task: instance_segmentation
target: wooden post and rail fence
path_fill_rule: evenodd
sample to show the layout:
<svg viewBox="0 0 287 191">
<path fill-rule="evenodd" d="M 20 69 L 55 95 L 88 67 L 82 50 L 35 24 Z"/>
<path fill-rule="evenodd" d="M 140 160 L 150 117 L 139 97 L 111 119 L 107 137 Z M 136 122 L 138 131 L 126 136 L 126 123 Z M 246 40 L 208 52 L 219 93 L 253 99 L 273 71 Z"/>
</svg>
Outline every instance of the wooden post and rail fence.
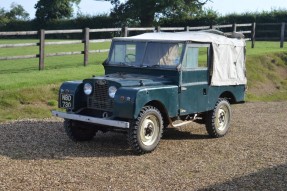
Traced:
<svg viewBox="0 0 287 191">
<path fill-rule="evenodd" d="M 280 40 L 280 47 L 283 48 L 284 44 L 286 29 L 286 23 L 248 23 L 246 24 L 235 24 L 221 25 L 188 27 L 159 27 L 137 28 L 131 28 L 127 27 L 121 28 L 114 28 L 94 29 L 84 28 L 86 29 L 64 30 L 51 30 L 29 31 L 7 32 L 0 32 L 0 37 L 7 36 L 31 36 L 39 35 L 39 43 L 8 44 L 0 44 L 0 48 L 28 47 L 37 46 L 39 47 L 39 54 L 34 55 L 14 56 L 0 57 L 0 61 L 3 60 L 12 60 L 34 58 L 39 58 L 39 70 L 44 70 L 45 66 L 45 58 L 48 57 L 60 56 L 73 55 L 84 55 L 84 59 L 83 63 L 85 67 L 89 61 L 89 54 L 96 53 L 108 52 L 108 49 L 100 50 L 90 50 L 90 43 L 111 42 L 111 39 L 90 39 L 90 33 L 109 32 L 116 32 L 121 33 L 121 36 L 128 37 L 130 32 L 150 32 L 173 31 L 195 31 L 202 30 L 215 29 L 229 31 L 224 34 L 229 34 L 233 32 L 239 32 L 250 37 L 245 40 L 251 40 L 251 47 L 254 48 L 255 46 L 255 40 Z M 49 53 L 45 54 L 45 47 L 51 45 L 58 45 L 79 44 L 84 43 L 84 51 L 67 52 Z M 82 40 L 63 41 L 57 42 L 46 42 L 46 35 L 53 34 L 73 34 L 75 33 L 82 33 L 83 35 Z M 267 34 L 274 33 L 280 32 L 280 37 L 268 37 L 263 37 L 257 38 L 256 34 L 261 33 Z M 272 30 L 265 30 L 266 27 L 272 27 Z M 265 29 L 258 29 L 258 27 L 262 27 Z"/>
</svg>

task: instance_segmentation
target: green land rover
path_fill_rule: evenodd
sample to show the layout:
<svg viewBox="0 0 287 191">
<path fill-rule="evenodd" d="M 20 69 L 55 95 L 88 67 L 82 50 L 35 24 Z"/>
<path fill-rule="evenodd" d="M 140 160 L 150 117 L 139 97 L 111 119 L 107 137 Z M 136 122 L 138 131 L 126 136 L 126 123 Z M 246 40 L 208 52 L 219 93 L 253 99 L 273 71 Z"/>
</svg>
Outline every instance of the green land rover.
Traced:
<svg viewBox="0 0 287 191">
<path fill-rule="evenodd" d="M 96 76 L 79 81 L 70 81 L 62 84 L 59 91 L 59 108 L 64 108 L 67 112 L 52 111 L 53 115 L 65 119 L 64 127 L 68 136 L 75 141 L 87 141 L 92 139 L 98 131 L 106 132 L 111 131 L 123 132 L 127 134 L 127 141 L 134 152 L 141 154 L 153 151 L 157 146 L 165 129 L 179 127 L 193 121 L 200 121 L 205 123 L 208 134 L 212 137 L 220 137 L 226 134 L 230 126 L 231 112 L 230 104 L 243 103 L 247 81 L 245 63 L 245 41 L 238 33 L 228 38 L 217 31 L 184 32 L 168 33 L 163 32 L 155 33 L 147 33 L 131 37 L 113 38 L 108 58 L 104 63 L 105 76 Z"/>
</svg>

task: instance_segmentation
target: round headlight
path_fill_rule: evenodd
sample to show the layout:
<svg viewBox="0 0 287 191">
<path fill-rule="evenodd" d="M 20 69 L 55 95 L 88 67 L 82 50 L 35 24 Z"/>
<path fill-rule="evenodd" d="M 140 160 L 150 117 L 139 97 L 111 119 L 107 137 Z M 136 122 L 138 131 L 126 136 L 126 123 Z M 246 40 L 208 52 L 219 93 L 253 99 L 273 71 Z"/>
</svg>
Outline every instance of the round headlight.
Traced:
<svg viewBox="0 0 287 191">
<path fill-rule="evenodd" d="M 110 86 L 108 92 L 110 97 L 113 98 L 114 98 L 117 90 L 118 89 L 114 86 Z"/>
<path fill-rule="evenodd" d="M 84 86 L 84 92 L 86 95 L 90 95 L 92 92 L 92 85 L 90 83 L 86 83 Z"/>
</svg>

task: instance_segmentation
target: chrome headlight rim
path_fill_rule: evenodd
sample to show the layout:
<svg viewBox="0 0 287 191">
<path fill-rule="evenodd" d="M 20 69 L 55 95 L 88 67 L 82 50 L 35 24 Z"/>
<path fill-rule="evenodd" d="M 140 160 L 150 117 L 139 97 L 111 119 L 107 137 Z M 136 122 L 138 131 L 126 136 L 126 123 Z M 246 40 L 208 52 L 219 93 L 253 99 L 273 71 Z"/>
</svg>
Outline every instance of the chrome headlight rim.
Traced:
<svg viewBox="0 0 287 191">
<path fill-rule="evenodd" d="M 85 95 L 91 95 L 93 90 L 93 88 L 91 84 L 89 83 L 85 83 L 84 86 L 83 90 L 84 90 Z"/>
<path fill-rule="evenodd" d="M 114 98 L 117 91 L 117 88 L 114 86 L 110 86 L 108 90 L 108 93 L 110 98 Z"/>
</svg>

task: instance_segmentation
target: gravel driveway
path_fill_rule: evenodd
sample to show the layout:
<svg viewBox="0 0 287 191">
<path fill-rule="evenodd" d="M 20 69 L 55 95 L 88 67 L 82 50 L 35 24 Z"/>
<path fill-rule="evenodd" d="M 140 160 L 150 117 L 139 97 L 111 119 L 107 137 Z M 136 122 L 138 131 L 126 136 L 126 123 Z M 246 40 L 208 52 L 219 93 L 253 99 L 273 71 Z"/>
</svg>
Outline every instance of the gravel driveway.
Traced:
<svg viewBox="0 0 287 191">
<path fill-rule="evenodd" d="M 157 150 L 153 153 L 140 156 L 134 156 L 129 149 L 125 139 L 125 135 L 112 133 L 98 134 L 93 141 L 86 143 L 74 143 L 68 139 L 62 127 L 62 122 L 54 119 L 41 121 L 28 120 L 4 124 L 0 124 L 0 190 L 149 190 L 256 190 L 287 190 L 287 102 L 279 102 L 277 103 L 247 103 L 243 105 L 232 106 L 233 114 L 230 132 L 224 138 L 216 139 L 209 139 L 203 125 L 194 124 L 178 129 L 172 129 L 166 132 Z"/>
</svg>

